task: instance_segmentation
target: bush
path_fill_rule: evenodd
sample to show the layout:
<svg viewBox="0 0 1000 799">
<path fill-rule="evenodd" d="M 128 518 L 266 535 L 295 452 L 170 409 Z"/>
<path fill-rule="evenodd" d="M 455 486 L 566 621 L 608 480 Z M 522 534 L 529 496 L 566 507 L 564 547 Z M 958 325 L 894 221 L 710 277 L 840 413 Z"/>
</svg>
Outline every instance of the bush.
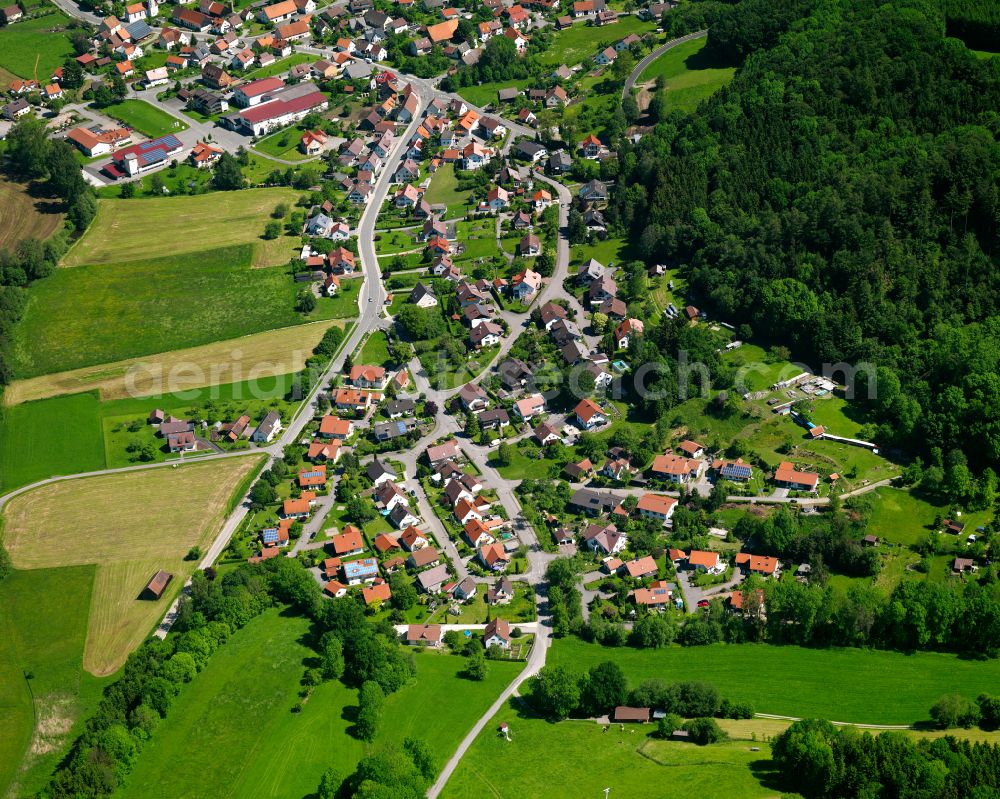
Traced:
<svg viewBox="0 0 1000 799">
<path fill-rule="evenodd" d="M 727 735 L 718 725 L 714 718 L 706 717 L 701 717 L 690 720 L 684 725 L 684 729 L 688 732 L 691 741 L 699 745 L 705 745 L 721 741 L 726 739 Z"/>
<path fill-rule="evenodd" d="M 668 714 L 657 722 L 657 728 L 655 733 L 655 737 L 663 739 L 668 739 L 675 730 L 682 729 L 683 721 L 680 717 L 675 714 Z"/>
<path fill-rule="evenodd" d="M 930 716 L 941 729 L 946 729 L 959 727 L 969 728 L 977 724 L 980 718 L 980 707 L 975 702 L 957 694 L 948 694 L 941 697 L 930 709 Z"/>
<path fill-rule="evenodd" d="M 750 703 L 740 702 L 727 699 L 723 699 L 720 706 L 718 714 L 719 718 L 738 719 L 749 719 L 754 717 L 754 708 Z"/>
</svg>

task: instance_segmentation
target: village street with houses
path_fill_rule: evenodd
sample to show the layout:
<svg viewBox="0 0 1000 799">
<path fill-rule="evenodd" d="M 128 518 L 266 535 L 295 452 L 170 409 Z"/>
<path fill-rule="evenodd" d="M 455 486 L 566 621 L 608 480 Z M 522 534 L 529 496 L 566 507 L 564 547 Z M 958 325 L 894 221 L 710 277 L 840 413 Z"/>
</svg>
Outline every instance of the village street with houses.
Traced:
<svg viewBox="0 0 1000 799">
<path fill-rule="evenodd" d="M 301 367 L 306 389 L 237 409 L 238 400 L 180 415 L 151 399 L 147 419 L 108 422 L 101 438 L 120 460 L 66 475 L 53 468 L 0 492 L 0 513 L 12 514 L 34 496 L 88 479 L 181 474 L 192 464 L 256 463 L 228 505 L 203 508 L 213 529 L 187 553 L 188 568 L 158 566 L 137 597 L 160 621 L 142 628 L 169 649 L 207 619 L 191 610 L 221 585 L 228 591 L 247 575 L 276 574 L 276 601 L 325 624 L 363 627 L 369 636 L 415 654 L 417 680 L 428 657 L 467 657 L 462 680 L 482 681 L 491 663 L 505 677 L 464 716 L 421 787 L 431 799 L 456 795 L 491 736 L 511 743 L 509 724 L 576 715 L 603 731 L 650 723 L 650 738 L 692 747 L 699 722 L 721 719 L 796 723 L 801 716 L 757 712 L 724 684 L 710 713 L 674 713 L 666 698 L 642 693 L 631 669 L 613 703 L 594 702 L 594 675 L 617 666 L 616 647 L 652 656 L 716 644 L 761 646 L 798 597 L 836 589 L 857 602 L 867 588 L 888 595 L 921 576 L 957 592 L 992 574 L 993 515 L 956 503 L 934 506 L 914 482 L 907 454 L 880 446 L 877 427 L 862 420 L 847 378 L 793 363 L 791 347 L 693 305 L 718 306 L 689 288 L 690 268 L 629 239 L 618 160 L 635 159 L 645 137 L 662 136 L 675 70 L 704 74 L 706 99 L 737 70 L 700 55 L 709 31 L 668 25 L 674 2 L 618 8 L 599 0 L 485 3 L 479 10 L 377 0 L 257 2 L 241 9 L 212 0 L 168 7 L 144 0 L 112 14 L 67 0 L 50 0 L 56 11 L 88 27 L 62 67 L 5 82 L 4 132 L 39 122 L 49 144 L 70 151 L 96 210 L 78 227 L 66 266 L 90 270 L 98 231 L 118 228 L 99 214 L 212 195 L 222 215 L 230 197 L 286 189 L 272 209 L 227 221 L 224 240 L 244 249 L 297 312 L 292 324 L 325 323 L 323 340 Z M 319 641 L 324 666 L 302 676 L 296 715 L 332 673 L 340 680 L 361 643 Z M 551 678 L 566 679 L 570 647 L 587 653 L 575 706 L 564 712 L 539 711 Z M 679 376 L 663 382 L 679 395 L 655 401 L 646 367 L 685 368 L 687 346 L 698 353 L 706 378 L 695 397 Z M 887 499 L 920 508 L 924 534 L 902 536 L 878 515 Z M 377 750 L 363 729 L 373 692 L 378 705 L 393 693 L 372 678 L 358 681 L 357 736 L 368 758 Z M 531 72 L 479 69 L 501 52 Z M 288 312 L 269 323 L 239 335 L 276 333 L 290 325 Z M 177 258 L 200 259 L 177 227 Z M 870 730 L 921 729 L 915 724 L 859 723 Z M 7 27 L 23 18 L 14 6 L 0 11 Z M 211 303 L 208 291 L 186 300 Z"/>
</svg>

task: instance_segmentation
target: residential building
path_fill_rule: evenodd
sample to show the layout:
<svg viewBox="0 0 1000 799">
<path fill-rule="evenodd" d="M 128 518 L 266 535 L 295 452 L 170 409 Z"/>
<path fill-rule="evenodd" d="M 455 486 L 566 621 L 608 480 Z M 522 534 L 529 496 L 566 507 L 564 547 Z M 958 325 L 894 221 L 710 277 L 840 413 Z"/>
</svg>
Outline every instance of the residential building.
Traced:
<svg viewBox="0 0 1000 799">
<path fill-rule="evenodd" d="M 671 497 L 655 494 L 646 493 L 639 500 L 636 509 L 640 516 L 657 520 L 666 524 L 672 515 L 677 505 L 677 500 Z"/>
</svg>

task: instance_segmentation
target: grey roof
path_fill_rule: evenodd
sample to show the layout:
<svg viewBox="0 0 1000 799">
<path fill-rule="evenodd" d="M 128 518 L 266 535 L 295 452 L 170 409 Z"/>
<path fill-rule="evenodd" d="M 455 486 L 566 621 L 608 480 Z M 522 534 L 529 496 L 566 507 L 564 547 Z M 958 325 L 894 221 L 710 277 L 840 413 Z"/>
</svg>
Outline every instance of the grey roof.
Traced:
<svg viewBox="0 0 1000 799">
<path fill-rule="evenodd" d="M 437 299 L 433 291 L 429 287 L 425 286 L 422 282 L 418 281 L 409 295 L 409 300 L 414 303 L 418 302 L 425 297 L 430 297 L 436 301 Z"/>
<path fill-rule="evenodd" d="M 447 580 L 449 576 L 447 565 L 442 563 L 417 575 L 416 581 L 423 590 L 428 591 L 439 586 Z"/>
<path fill-rule="evenodd" d="M 320 212 L 307 221 L 307 230 L 311 233 L 322 232 L 327 230 L 333 225 L 333 219 Z"/>
<path fill-rule="evenodd" d="M 368 477 L 374 481 L 379 477 L 383 475 L 389 475 L 394 478 L 396 477 L 395 471 L 376 458 L 366 467 L 366 473 Z"/>
<path fill-rule="evenodd" d="M 529 157 L 533 157 L 540 152 L 543 152 L 547 149 L 539 143 L 526 140 L 518 141 L 517 148 L 518 152 L 523 154 Z"/>
<path fill-rule="evenodd" d="M 154 32 L 145 20 L 139 20 L 137 21 L 125 26 L 126 31 L 131 35 L 134 40 L 140 40 L 153 35 Z"/>
<path fill-rule="evenodd" d="M 362 61 L 355 60 L 345 67 L 344 71 L 351 80 L 370 76 L 373 71 L 372 65 Z"/>
<path fill-rule="evenodd" d="M 394 415 L 412 412 L 415 408 L 416 404 L 414 400 L 406 398 L 393 401 L 387 404 L 385 409 L 390 415 Z"/>
<path fill-rule="evenodd" d="M 571 505 L 597 511 L 609 511 L 618 506 L 620 501 L 614 494 L 601 492 L 590 489 L 582 488 L 575 491 L 570 500 Z"/>
</svg>

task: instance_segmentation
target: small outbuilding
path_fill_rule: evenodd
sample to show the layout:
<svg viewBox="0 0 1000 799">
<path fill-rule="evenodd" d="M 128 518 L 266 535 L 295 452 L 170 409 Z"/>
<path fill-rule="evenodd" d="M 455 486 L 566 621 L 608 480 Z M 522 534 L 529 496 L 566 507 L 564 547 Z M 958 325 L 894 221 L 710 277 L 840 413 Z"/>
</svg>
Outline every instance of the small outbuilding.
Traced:
<svg viewBox="0 0 1000 799">
<path fill-rule="evenodd" d="M 612 720 L 617 723 L 648 723 L 651 718 L 651 710 L 647 707 L 638 707 L 620 706 L 615 708 Z"/>
<path fill-rule="evenodd" d="M 160 569 L 149 581 L 140 594 L 140 599 L 149 600 L 158 600 L 162 595 L 173 578 L 172 574 Z"/>
</svg>

